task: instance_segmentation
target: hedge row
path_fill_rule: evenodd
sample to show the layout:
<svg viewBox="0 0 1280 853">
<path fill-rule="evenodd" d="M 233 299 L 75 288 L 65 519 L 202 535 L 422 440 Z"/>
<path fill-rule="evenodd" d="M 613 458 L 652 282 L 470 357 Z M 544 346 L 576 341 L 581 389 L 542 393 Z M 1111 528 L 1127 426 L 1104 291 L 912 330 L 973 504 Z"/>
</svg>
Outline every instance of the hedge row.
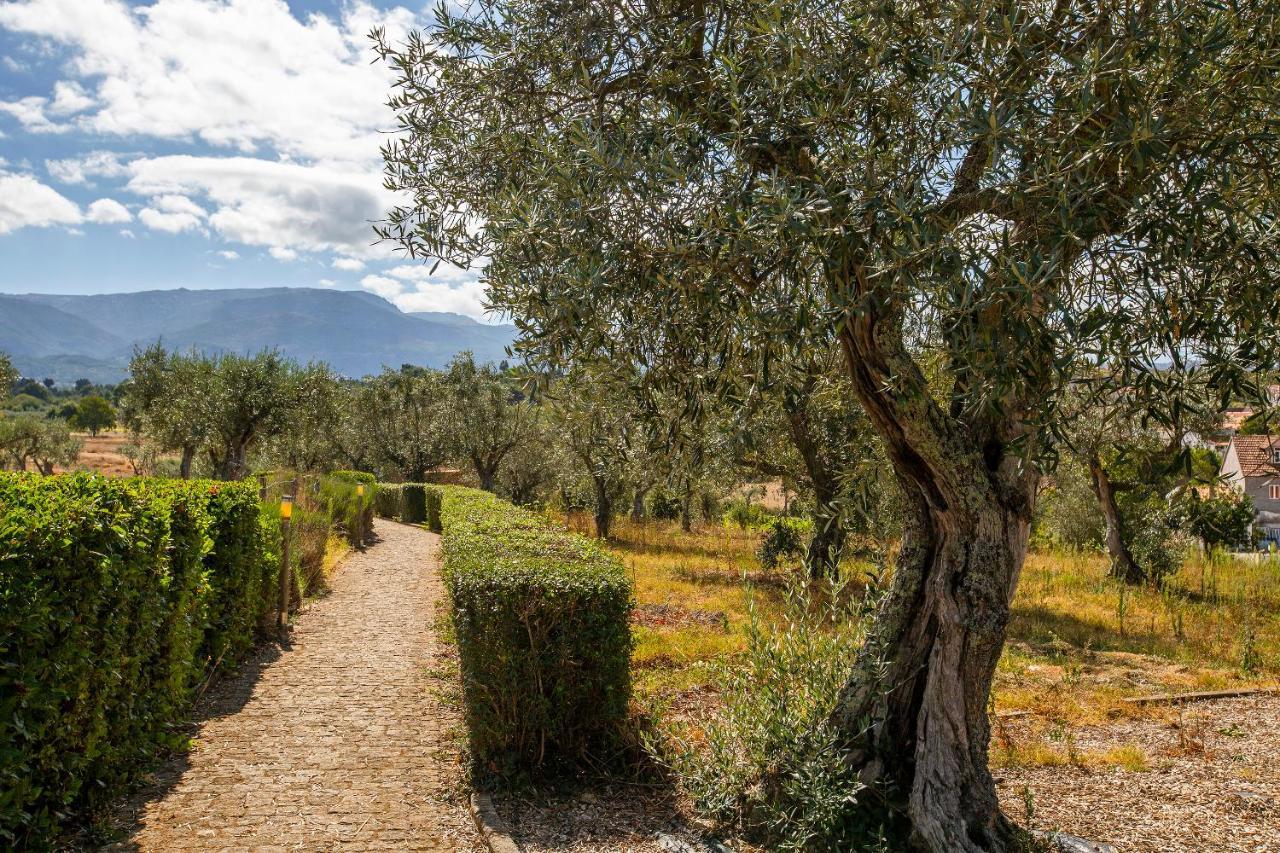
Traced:
<svg viewBox="0 0 1280 853">
<path fill-rule="evenodd" d="M 629 665 L 631 642 L 628 621 L 633 599 L 631 586 L 622 565 L 594 542 L 552 527 L 545 519 L 482 491 L 458 487 L 443 487 L 443 562 L 461 663 L 465 710 L 472 753 L 479 766 L 494 768 L 504 775 L 529 773 L 543 775 L 573 767 L 589 756 L 597 759 L 609 755 L 617 745 L 630 695 Z"/>
<path fill-rule="evenodd" d="M 410 524 L 425 524 L 434 532 L 441 533 L 441 511 L 442 493 L 440 487 L 431 485 L 416 483 L 390 484 L 382 483 L 377 485 L 377 497 L 375 508 L 378 515 Z"/>
<path fill-rule="evenodd" d="M 279 534 L 260 513 L 256 487 L 251 483 L 163 480 L 116 480 L 85 474 L 50 477 L 0 473 L 0 838 L 5 846 L 28 847 L 48 844 L 68 814 L 92 808 L 99 797 L 112 795 L 157 749 L 176 743 L 173 724 L 184 718 L 196 685 L 215 662 L 230 665 L 252 645 L 256 625 L 275 603 Z"/>
</svg>

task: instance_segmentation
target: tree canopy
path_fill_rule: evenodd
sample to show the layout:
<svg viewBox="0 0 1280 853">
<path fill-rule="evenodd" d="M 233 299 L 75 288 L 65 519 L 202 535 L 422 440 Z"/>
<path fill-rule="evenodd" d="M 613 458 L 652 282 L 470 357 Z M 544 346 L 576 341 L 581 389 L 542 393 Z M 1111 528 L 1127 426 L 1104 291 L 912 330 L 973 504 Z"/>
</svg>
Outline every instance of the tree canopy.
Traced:
<svg viewBox="0 0 1280 853">
<path fill-rule="evenodd" d="M 483 0 L 462 8 L 442 7 L 433 28 L 381 49 L 399 76 L 392 100 L 402 132 L 385 147 L 387 185 L 411 199 L 390 213 L 380 232 L 416 256 L 466 264 L 484 257 L 491 301 L 519 323 L 528 353 L 556 362 L 603 355 L 661 380 L 665 368 L 714 372 L 748 350 L 764 375 L 772 353 L 835 341 L 844 356 L 839 366 L 880 438 L 901 487 L 907 518 L 894 580 L 830 723 L 843 734 L 850 789 L 874 791 L 854 798 L 903 843 L 938 851 L 1007 851 L 1023 841 L 999 808 L 987 762 L 986 702 L 1025 550 L 1039 477 L 1055 463 L 1066 424 L 1060 403 L 1076 377 L 1099 364 L 1148 420 L 1173 423 L 1171 387 L 1198 373 L 1224 397 L 1249 395 L 1253 377 L 1276 366 L 1280 305 L 1274 295 L 1280 6 L 1179 0 L 952 3 L 849 0 L 730 0 L 681 4 L 563 3 L 558 0 Z M 752 787 L 746 812 L 783 808 L 795 760 Z"/>
</svg>

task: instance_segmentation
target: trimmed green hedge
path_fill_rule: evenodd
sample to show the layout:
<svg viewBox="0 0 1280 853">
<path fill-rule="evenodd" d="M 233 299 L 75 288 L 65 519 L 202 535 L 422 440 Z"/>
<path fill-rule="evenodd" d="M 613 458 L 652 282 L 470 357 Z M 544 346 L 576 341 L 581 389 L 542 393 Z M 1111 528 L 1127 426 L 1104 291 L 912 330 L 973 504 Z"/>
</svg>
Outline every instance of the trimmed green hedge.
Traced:
<svg viewBox="0 0 1280 853">
<path fill-rule="evenodd" d="M 553 527 L 544 519 L 485 492 L 461 487 L 443 487 L 443 562 L 461 663 L 465 709 L 472 753 L 479 766 L 496 768 L 501 774 L 531 773 L 541 775 L 576 767 L 585 757 L 606 758 L 617 748 L 630 696 L 629 664 L 631 643 L 628 620 L 633 601 L 632 588 L 621 564 L 592 541 Z"/>
<path fill-rule="evenodd" d="M 441 532 L 440 510 L 442 498 L 441 487 L 417 483 L 392 484 L 380 483 L 377 487 L 377 498 L 375 506 L 378 515 L 411 524 L 426 524 L 428 528 L 437 533 Z"/>
<path fill-rule="evenodd" d="M 172 725 L 184 718 L 195 686 L 214 662 L 230 665 L 251 646 L 256 625 L 274 604 L 278 531 L 266 530 L 253 483 L 102 478 L 87 474 L 46 477 L 0 473 L 0 832 L 1 846 L 47 846 L 69 814 L 92 808 L 99 797 L 113 795 L 157 749 L 177 742 Z"/>
</svg>

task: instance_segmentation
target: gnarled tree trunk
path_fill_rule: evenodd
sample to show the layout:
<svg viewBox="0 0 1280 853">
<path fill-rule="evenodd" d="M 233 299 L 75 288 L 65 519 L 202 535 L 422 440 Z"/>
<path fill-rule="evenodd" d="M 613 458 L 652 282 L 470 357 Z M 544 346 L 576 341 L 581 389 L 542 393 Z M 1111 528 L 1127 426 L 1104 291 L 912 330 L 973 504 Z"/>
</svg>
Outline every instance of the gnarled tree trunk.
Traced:
<svg viewBox="0 0 1280 853">
<path fill-rule="evenodd" d="M 845 744 L 847 762 L 875 792 L 871 814 L 884 818 L 886 799 L 902 843 L 934 853 L 1002 853 L 1017 848 L 1022 834 L 1001 812 L 987 761 L 990 734 L 987 713 L 991 683 L 1003 646 L 1013 596 L 1026 552 L 1039 473 L 1024 457 L 1030 437 L 1013 410 L 994 415 L 941 410 L 893 325 L 894 319 L 869 310 L 850 320 L 840 334 L 855 390 L 885 445 L 909 509 L 894 577 L 830 719 Z M 1027 438 L 1016 452 L 1016 437 Z"/>
<path fill-rule="evenodd" d="M 594 518 L 597 537 L 601 539 L 608 538 L 613 511 L 612 500 L 609 490 L 607 481 L 600 477 L 593 477 L 593 481 L 595 497 Z"/>
<path fill-rule="evenodd" d="M 1114 487 L 1098 455 L 1094 453 L 1089 456 L 1088 461 L 1093 488 L 1102 510 L 1105 521 L 1105 542 L 1111 561 L 1111 572 L 1113 576 L 1128 583 L 1141 584 L 1145 578 L 1145 574 L 1135 560 L 1125 541 L 1122 518 L 1116 501 Z"/>
</svg>

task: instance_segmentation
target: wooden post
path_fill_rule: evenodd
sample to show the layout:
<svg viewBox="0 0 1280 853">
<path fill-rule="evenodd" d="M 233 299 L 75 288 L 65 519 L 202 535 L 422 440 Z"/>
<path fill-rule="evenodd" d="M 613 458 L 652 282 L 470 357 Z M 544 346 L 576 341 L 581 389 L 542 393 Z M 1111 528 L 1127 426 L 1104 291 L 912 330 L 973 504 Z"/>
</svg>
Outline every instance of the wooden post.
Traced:
<svg viewBox="0 0 1280 853">
<path fill-rule="evenodd" d="M 264 472 L 256 476 L 259 481 L 259 498 L 261 503 L 265 503 L 267 498 L 267 476 Z"/>
<path fill-rule="evenodd" d="M 287 629 L 290 600 L 291 582 L 291 558 L 290 539 L 292 504 L 293 500 L 292 495 L 282 497 L 281 507 L 282 511 L 281 518 L 282 542 L 280 576 L 278 625 L 282 632 Z"/>
</svg>

